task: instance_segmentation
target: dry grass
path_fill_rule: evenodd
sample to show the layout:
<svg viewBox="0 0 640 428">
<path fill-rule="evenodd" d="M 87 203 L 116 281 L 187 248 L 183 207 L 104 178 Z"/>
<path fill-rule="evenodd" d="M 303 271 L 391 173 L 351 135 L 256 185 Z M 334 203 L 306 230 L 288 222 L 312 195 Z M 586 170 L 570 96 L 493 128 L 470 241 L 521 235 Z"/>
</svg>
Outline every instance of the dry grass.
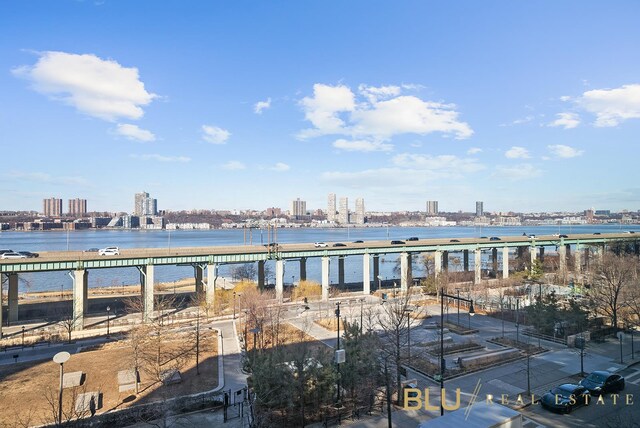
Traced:
<svg viewBox="0 0 640 428">
<path fill-rule="evenodd" d="M 337 329 L 338 325 L 335 317 L 333 318 L 322 318 L 314 320 L 314 322 L 326 329 L 332 331 L 337 331 Z M 340 323 L 341 329 L 345 328 L 343 322 Z"/>
<path fill-rule="evenodd" d="M 141 380 L 139 395 L 135 396 L 133 391 L 118 393 L 117 371 L 130 369 L 128 362 L 131 352 L 130 348 L 124 343 L 116 342 L 99 346 L 94 350 L 73 354 L 64 367 L 65 372 L 81 371 L 85 372 L 85 383 L 77 389 L 77 393 L 96 391 L 102 392 L 103 407 L 97 413 L 107 412 L 111 410 L 164 399 L 214 389 L 218 384 L 217 336 L 213 335 L 201 343 L 200 362 L 200 376 L 195 373 L 195 357 L 188 360 L 181 372 L 183 382 L 173 385 L 163 386 L 144 372 L 140 372 Z M 51 389 L 57 395 L 57 388 L 59 381 L 59 365 L 49 359 L 41 362 L 29 362 L 0 366 L 0 377 L 2 384 L 0 391 L 0 402 L 5 410 L 0 413 L 0 427 L 22 425 L 27 421 L 29 426 L 53 421 L 51 410 L 45 397 L 46 389 Z M 71 389 L 64 389 L 65 403 L 63 408 L 70 406 L 74 394 Z"/>
<path fill-rule="evenodd" d="M 277 342 L 280 346 L 284 346 L 302 342 L 314 342 L 316 339 L 306 333 L 293 325 L 283 321 L 279 326 L 278 332 L 269 330 L 265 332 L 256 333 L 255 337 L 259 348 L 265 349 L 269 349 L 274 347 Z M 250 332 L 251 326 L 247 326 L 246 341 L 246 348 L 248 351 L 255 349 L 254 340 L 254 334 Z M 238 333 L 244 335 L 244 330 L 245 326 L 242 322 L 237 324 Z"/>
</svg>

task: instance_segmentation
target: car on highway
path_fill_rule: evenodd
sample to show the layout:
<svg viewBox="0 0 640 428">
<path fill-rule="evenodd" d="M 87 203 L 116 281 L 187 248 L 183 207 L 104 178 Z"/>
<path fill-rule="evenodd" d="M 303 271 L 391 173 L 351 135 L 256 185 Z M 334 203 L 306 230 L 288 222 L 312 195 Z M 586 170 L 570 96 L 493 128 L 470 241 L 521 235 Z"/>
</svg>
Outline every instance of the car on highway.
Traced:
<svg viewBox="0 0 640 428">
<path fill-rule="evenodd" d="M 560 234 L 559 237 L 562 238 L 568 238 L 568 235 L 564 234 Z"/>
<path fill-rule="evenodd" d="M 18 251 L 18 253 L 23 255 L 27 258 L 36 258 L 40 256 L 38 255 L 40 254 L 27 251 Z"/>
<path fill-rule="evenodd" d="M 570 384 L 562 384 L 552 389 L 548 392 L 544 394 L 540 400 L 541 405 L 547 410 L 569 413 L 576 407 L 588 404 L 589 390 L 582 385 Z"/>
<path fill-rule="evenodd" d="M 531 239 L 536 239 L 536 235 L 534 234 L 532 234 L 527 236 Z"/>
<path fill-rule="evenodd" d="M 623 376 L 606 371 L 594 371 L 585 378 L 581 380 L 579 384 L 584 387 L 587 388 L 592 395 L 601 395 L 607 393 L 615 393 L 624 390 L 625 386 L 625 380 Z"/>
<path fill-rule="evenodd" d="M 391 245 L 400 245 L 405 244 L 405 242 L 400 240 L 392 240 L 391 243 Z"/>
<path fill-rule="evenodd" d="M 417 237 L 410 237 L 405 240 L 407 241 L 417 241 L 420 239 Z"/>
<path fill-rule="evenodd" d="M 346 247 L 346 244 L 342 243 L 335 243 L 331 246 L 336 247 Z"/>
<path fill-rule="evenodd" d="M 27 258 L 25 255 L 15 252 L 4 252 L 0 257 L 2 259 L 20 259 Z"/>
<path fill-rule="evenodd" d="M 270 247 L 274 248 L 272 247 L 277 247 L 278 244 L 274 242 L 270 242 L 272 243 L 263 244 L 263 246 L 268 248 Z"/>
<path fill-rule="evenodd" d="M 492 241 L 499 241 L 502 239 L 498 237 L 493 236 L 495 237 L 490 237 L 489 240 Z"/>
<path fill-rule="evenodd" d="M 324 242 L 315 242 L 314 245 L 314 247 L 319 248 L 323 248 L 328 247 L 328 244 Z"/>
<path fill-rule="evenodd" d="M 357 241 L 353 241 L 353 243 L 364 243 L 364 241 L 362 240 L 355 240 Z"/>
<path fill-rule="evenodd" d="M 630 234 L 635 234 L 635 231 L 628 231 L 625 233 Z"/>
<path fill-rule="evenodd" d="M 449 242 L 453 243 L 460 242 L 458 239 L 451 239 Z"/>
<path fill-rule="evenodd" d="M 488 239 L 488 237 L 486 236 L 482 236 L 478 239 Z"/>
<path fill-rule="evenodd" d="M 593 235 L 601 235 L 601 233 L 600 232 L 597 232 L 593 233 Z"/>
<path fill-rule="evenodd" d="M 105 256 L 118 255 L 120 254 L 119 249 L 118 247 L 106 247 L 104 248 L 99 250 L 98 253 L 101 256 Z"/>
<path fill-rule="evenodd" d="M 0 255 L 7 253 L 13 253 L 14 251 L 10 249 L 0 249 Z"/>
<path fill-rule="evenodd" d="M 88 253 L 99 252 L 99 248 L 90 248 L 82 251 L 85 253 Z"/>
</svg>

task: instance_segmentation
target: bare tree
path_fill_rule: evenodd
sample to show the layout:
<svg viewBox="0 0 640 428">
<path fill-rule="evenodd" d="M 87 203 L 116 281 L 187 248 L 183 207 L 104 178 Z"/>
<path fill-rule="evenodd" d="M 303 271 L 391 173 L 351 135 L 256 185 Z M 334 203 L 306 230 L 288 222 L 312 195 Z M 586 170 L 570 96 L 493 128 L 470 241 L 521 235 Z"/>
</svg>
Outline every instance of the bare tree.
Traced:
<svg viewBox="0 0 640 428">
<path fill-rule="evenodd" d="M 623 298 L 632 285 L 631 284 L 638 279 L 638 259 L 634 256 L 622 254 L 617 256 L 613 253 L 606 253 L 593 265 L 592 280 L 592 284 L 588 293 L 591 301 L 596 309 L 610 318 L 612 326 L 617 327 L 619 313 L 621 309 L 626 303 Z"/>
</svg>

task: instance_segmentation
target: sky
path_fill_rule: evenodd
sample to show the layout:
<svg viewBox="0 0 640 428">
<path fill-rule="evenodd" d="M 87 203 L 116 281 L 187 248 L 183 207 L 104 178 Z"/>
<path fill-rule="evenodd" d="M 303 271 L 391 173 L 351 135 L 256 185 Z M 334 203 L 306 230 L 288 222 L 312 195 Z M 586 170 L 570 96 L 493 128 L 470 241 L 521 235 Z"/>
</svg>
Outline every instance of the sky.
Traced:
<svg viewBox="0 0 640 428">
<path fill-rule="evenodd" d="M 353 210 L 356 198 L 363 197 L 367 211 L 425 210 L 426 200 L 438 200 L 440 211 L 475 211 L 475 201 L 484 201 L 484 210 L 525 212 L 640 209 L 640 186 L 637 176 L 640 128 L 640 1 L 561 1 L 324 1 L 40 0 L 5 0 L 0 3 L 0 210 L 42 210 L 42 199 L 52 197 L 66 199 L 85 198 L 90 211 L 134 211 L 134 193 L 145 191 L 158 200 L 159 210 L 289 208 L 291 199 L 302 198 L 310 209 L 326 209 L 329 192 L 348 199 Z"/>
</svg>

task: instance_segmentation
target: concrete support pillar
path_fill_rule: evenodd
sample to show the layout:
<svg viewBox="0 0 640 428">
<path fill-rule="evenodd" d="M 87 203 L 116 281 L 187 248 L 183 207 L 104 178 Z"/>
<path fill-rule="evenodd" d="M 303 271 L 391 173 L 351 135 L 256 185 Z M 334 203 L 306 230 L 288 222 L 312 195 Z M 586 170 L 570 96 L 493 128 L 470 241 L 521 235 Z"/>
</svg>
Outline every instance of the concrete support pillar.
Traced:
<svg viewBox="0 0 640 428">
<path fill-rule="evenodd" d="M 474 265 L 474 283 L 478 285 L 481 281 L 481 277 L 482 259 L 481 260 L 482 253 L 480 248 L 479 248 L 475 250 Z"/>
<path fill-rule="evenodd" d="M 541 262 L 543 263 L 544 261 L 545 247 L 543 246 L 542 245 L 539 249 L 539 256 L 538 256 Z"/>
<path fill-rule="evenodd" d="M 218 268 L 217 264 L 209 264 L 207 267 L 207 281 L 205 291 L 205 301 L 208 306 L 214 307 L 215 303 L 215 292 L 217 283 L 218 273 Z M 263 270 L 263 276 L 264 274 L 264 268 Z"/>
<path fill-rule="evenodd" d="M 4 338 L 3 337 L 3 330 L 2 332 L 3 324 L 3 295 L 2 291 L 4 282 L 6 277 L 4 273 L 0 273 L 0 339 Z"/>
<path fill-rule="evenodd" d="M 494 247 L 495 248 L 492 248 L 491 256 L 492 262 L 492 269 L 494 273 L 496 276 L 497 278 L 498 264 L 498 249 Z"/>
<path fill-rule="evenodd" d="M 149 322 L 153 316 L 154 310 L 154 265 L 145 265 L 140 267 L 143 308 L 143 322 Z"/>
<path fill-rule="evenodd" d="M 344 278 L 345 273 L 344 271 L 344 267 L 345 257 L 343 256 L 339 256 L 338 259 L 338 285 L 340 288 L 344 288 L 345 283 Z"/>
<path fill-rule="evenodd" d="M 322 257 L 321 264 L 321 270 L 322 300 L 327 302 L 329 298 L 330 276 L 330 257 Z"/>
<path fill-rule="evenodd" d="M 581 248 L 577 246 L 574 255 L 574 269 L 576 273 L 580 273 L 582 270 L 582 252 Z"/>
<path fill-rule="evenodd" d="M 442 267 L 444 272 L 448 272 L 449 258 L 449 252 L 447 251 L 443 251 L 442 254 Z"/>
<path fill-rule="evenodd" d="M 202 294 L 204 290 L 203 278 L 204 276 L 204 266 L 200 265 L 196 265 L 194 266 L 194 270 L 195 288 L 196 296 L 200 297 Z"/>
<path fill-rule="evenodd" d="M 378 281 L 378 289 L 380 285 L 380 279 L 379 281 L 378 276 L 380 276 L 379 265 L 379 254 L 375 254 L 372 256 L 373 260 L 373 279 L 374 281 Z"/>
<path fill-rule="evenodd" d="M 406 293 L 412 282 L 412 261 L 411 254 L 407 252 L 403 252 L 400 256 L 401 260 L 401 291 Z"/>
<path fill-rule="evenodd" d="M 307 259 L 306 257 L 302 257 L 301 259 L 300 257 L 300 264 L 299 268 L 300 274 L 300 281 L 305 281 L 307 280 L 307 276 L 306 265 Z"/>
<path fill-rule="evenodd" d="M 505 279 L 509 277 L 509 247 L 504 246 L 502 250 L 502 277 Z"/>
<path fill-rule="evenodd" d="M 566 250 L 566 246 L 561 244 L 558 248 L 559 266 L 559 271 L 563 276 L 565 271 L 566 273 L 566 259 L 567 255 Z"/>
<path fill-rule="evenodd" d="M 284 260 L 279 258 L 276 262 L 276 282 L 275 286 L 276 294 L 276 299 L 281 302 L 283 298 L 284 284 Z"/>
<path fill-rule="evenodd" d="M 8 273 L 8 322 L 14 322 L 18 321 L 18 273 Z"/>
<path fill-rule="evenodd" d="M 438 277 L 442 270 L 442 251 L 438 250 L 436 250 L 434 254 L 434 271 L 435 277 Z"/>
<path fill-rule="evenodd" d="M 463 268 L 464 272 L 468 272 L 469 270 L 469 250 L 463 250 Z"/>
<path fill-rule="evenodd" d="M 73 323 L 73 330 L 78 331 L 84 329 L 84 317 L 88 304 L 88 272 L 83 269 L 73 271 L 73 311 L 72 315 Z"/>
<path fill-rule="evenodd" d="M 258 287 L 260 290 L 264 289 L 265 285 L 265 262 L 263 259 L 262 261 L 258 261 Z"/>
<path fill-rule="evenodd" d="M 584 264 L 587 270 L 588 268 L 589 270 L 591 259 L 591 251 L 589 247 L 585 247 L 583 250 Z"/>
<path fill-rule="evenodd" d="M 534 272 L 533 271 L 534 264 L 537 258 L 537 247 L 535 246 L 531 246 L 530 249 L 530 272 Z"/>
<path fill-rule="evenodd" d="M 371 294 L 371 285 L 370 258 L 370 254 L 364 254 L 363 257 L 363 293 L 365 296 Z"/>
</svg>

